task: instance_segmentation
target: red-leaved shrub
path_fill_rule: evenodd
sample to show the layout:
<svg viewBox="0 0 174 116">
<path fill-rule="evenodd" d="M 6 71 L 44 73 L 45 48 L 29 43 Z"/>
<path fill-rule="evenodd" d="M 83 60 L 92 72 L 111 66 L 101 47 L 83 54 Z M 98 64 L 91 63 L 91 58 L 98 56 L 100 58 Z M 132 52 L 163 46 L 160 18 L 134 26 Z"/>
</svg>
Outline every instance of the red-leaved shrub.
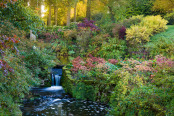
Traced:
<svg viewBox="0 0 174 116">
<path fill-rule="evenodd" d="M 119 39 L 123 39 L 123 41 L 126 34 L 126 28 L 123 26 L 122 26 L 119 31 Z"/>
</svg>

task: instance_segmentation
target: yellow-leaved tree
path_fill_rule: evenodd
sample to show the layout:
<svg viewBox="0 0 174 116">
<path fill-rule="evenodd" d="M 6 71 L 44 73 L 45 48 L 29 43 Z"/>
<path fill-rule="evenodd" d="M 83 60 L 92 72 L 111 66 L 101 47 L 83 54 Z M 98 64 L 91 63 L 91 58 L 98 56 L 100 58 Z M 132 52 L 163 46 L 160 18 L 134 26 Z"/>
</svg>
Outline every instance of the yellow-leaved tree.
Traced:
<svg viewBox="0 0 174 116">
<path fill-rule="evenodd" d="M 157 11 L 162 13 L 166 13 L 167 12 L 172 11 L 172 10 L 174 7 L 174 0 L 155 0 L 154 5 L 152 9 L 153 11 Z"/>
</svg>

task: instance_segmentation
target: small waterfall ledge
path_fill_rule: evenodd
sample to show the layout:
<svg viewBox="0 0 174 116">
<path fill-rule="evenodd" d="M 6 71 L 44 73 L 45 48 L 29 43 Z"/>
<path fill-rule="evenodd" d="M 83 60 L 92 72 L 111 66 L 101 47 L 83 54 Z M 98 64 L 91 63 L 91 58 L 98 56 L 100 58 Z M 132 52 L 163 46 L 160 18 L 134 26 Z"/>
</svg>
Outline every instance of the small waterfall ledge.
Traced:
<svg viewBox="0 0 174 116">
<path fill-rule="evenodd" d="M 51 86 L 60 86 L 60 83 L 62 75 L 62 68 L 52 68 L 51 71 Z"/>
</svg>

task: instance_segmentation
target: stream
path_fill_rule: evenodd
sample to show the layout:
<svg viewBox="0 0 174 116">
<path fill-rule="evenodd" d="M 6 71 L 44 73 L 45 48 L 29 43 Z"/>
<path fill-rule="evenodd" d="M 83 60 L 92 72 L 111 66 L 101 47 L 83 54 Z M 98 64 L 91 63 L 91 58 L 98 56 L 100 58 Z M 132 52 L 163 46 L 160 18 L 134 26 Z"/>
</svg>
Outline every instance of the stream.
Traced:
<svg viewBox="0 0 174 116">
<path fill-rule="evenodd" d="M 76 100 L 76 99 L 71 97 L 65 93 L 65 92 L 60 84 L 61 77 L 62 73 L 62 69 L 60 68 L 53 68 L 52 71 L 51 78 L 52 80 L 51 85 L 53 86 L 49 87 L 31 88 L 30 92 L 30 96 L 26 96 L 28 97 L 24 99 L 20 108 L 23 114 L 23 116 L 105 116 L 108 112 L 107 113 L 108 106 L 104 104 L 91 101 L 81 100 Z"/>
</svg>

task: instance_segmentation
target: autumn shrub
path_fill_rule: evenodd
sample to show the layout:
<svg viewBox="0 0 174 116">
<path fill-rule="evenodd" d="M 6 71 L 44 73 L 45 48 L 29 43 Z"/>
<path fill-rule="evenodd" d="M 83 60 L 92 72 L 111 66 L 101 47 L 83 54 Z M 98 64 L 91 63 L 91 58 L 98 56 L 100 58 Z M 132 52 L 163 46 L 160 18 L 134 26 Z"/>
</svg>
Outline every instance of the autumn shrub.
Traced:
<svg viewBox="0 0 174 116">
<path fill-rule="evenodd" d="M 116 64 L 118 63 L 118 60 L 114 59 L 108 59 L 108 63 L 109 61 L 110 63 L 115 65 Z"/>
<path fill-rule="evenodd" d="M 119 39 L 120 39 L 124 40 L 126 33 L 126 28 L 123 26 L 122 26 L 119 31 Z"/>
<path fill-rule="evenodd" d="M 164 19 L 159 15 L 155 16 L 148 16 L 144 17 L 140 24 L 141 26 L 145 26 L 150 30 L 152 31 L 152 35 L 153 34 L 159 33 L 166 30 L 167 28 L 166 23 L 167 25 L 167 20 Z"/>
<path fill-rule="evenodd" d="M 157 15 L 159 16 L 150 16 L 144 17 L 139 25 L 131 26 L 130 29 L 127 29 L 126 34 L 126 39 L 129 43 L 129 44 L 134 46 L 138 44 L 143 44 L 149 41 L 150 41 L 150 36 L 151 36 L 156 33 L 158 33 L 163 31 L 168 28 L 166 27 L 167 21 L 161 18 L 161 16 Z"/>
<path fill-rule="evenodd" d="M 146 26 L 143 26 L 135 25 L 133 26 L 132 26 L 128 29 L 126 31 L 126 39 L 130 45 L 136 46 L 140 44 L 146 43 L 146 42 L 150 41 L 150 35 L 152 34 L 152 30 L 150 29 Z"/>
<path fill-rule="evenodd" d="M 117 80 L 114 80 L 116 79 L 111 77 L 115 75 L 114 71 L 120 68 L 117 64 L 118 61 L 115 59 L 110 59 L 109 62 L 99 57 L 94 57 L 91 55 L 89 55 L 85 60 L 80 57 L 80 56 L 72 60 L 72 64 L 68 66 L 71 71 L 72 78 L 71 76 L 71 78 L 76 80 L 74 84 L 73 85 L 72 91 L 72 95 L 78 99 L 85 99 L 99 101 L 106 103 L 108 103 L 110 98 L 111 91 L 115 85 L 114 85 Z M 94 84 L 89 84 L 92 82 L 96 83 Z M 112 83 L 109 82 L 113 81 L 112 82 Z"/>
<path fill-rule="evenodd" d="M 54 32 L 52 33 L 47 32 L 47 33 L 42 34 L 46 37 L 42 39 L 46 40 L 44 41 L 47 42 L 52 42 L 56 40 L 56 39 L 60 39 L 62 37 L 60 35 Z"/>
<path fill-rule="evenodd" d="M 110 37 L 110 35 L 108 34 L 99 34 L 91 38 L 91 42 L 89 42 L 93 45 L 97 46 L 98 48 L 101 47 L 102 43 L 104 42 L 108 42 Z"/>
<path fill-rule="evenodd" d="M 17 44 L 21 44 L 21 43 L 20 39 L 16 36 L 12 37 L 9 37 L 5 35 L 0 35 L 0 59 L 0 77 L 1 75 L 0 82 L 0 107 L 1 115 L 13 115 L 15 116 L 22 115 L 22 114 L 19 108 L 19 104 L 18 104 L 21 98 L 23 98 L 26 93 L 27 95 L 30 86 L 37 85 L 39 81 L 37 78 L 33 78 L 31 74 L 32 73 L 28 71 L 24 64 L 22 57 L 20 56 L 20 52 L 17 47 L 18 47 Z"/>
<path fill-rule="evenodd" d="M 87 20 L 89 19 L 85 18 L 82 23 L 77 24 L 78 29 L 83 28 L 88 28 L 92 31 L 100 31 L 100 29 L 93 23 L 96 21 L 91 20 Z"/>
<path fill-rule="evenodd" d="M 72 49 L 75 47 L 70 47 L 74 45 L 68 45 L 70 44 L 66 41 L 59 39 L 58 39 L 56 40 L 52 43 L 52 48 L 55 53 L 56 51 L 57 56 L 67 56 L 68 55 L 68 51 L 74 50 Z"/>
<path fill-rule="evenodd" d="M 174 72 L 173 73 L 174 61 L 163 56 L 159 55 L 157 55 L 154 59 L 145 61 L 138 61 L 133 59 L 129 59 L 126 61 L 120 62 L 122 66 L 122 68 L 118 69 L 115 73 L 115 77 L 113 77 L 117 79 L 117 84 L 111 96 L 111 104 L 110 115 L 131 115 L 129 116 L 138 115 L 172 115 L 173 111 L 172 112 L 172 108 L 169 108 L 173 102 L 173 95 L 174 97 L 173 91 L 172 80 Z"/>
<path fill-rule="evenodd" d="M 88 47 L 87 52 L 93 55 L 94 56 L 98 56 L 97 53 L 100 49 L 103 43 L 108 42 L 110 38 L 110 35 L 108 34 L 101 33 L 97 35 L 92 37 L 89 42 L 89 46 Z"/>
<path fill-rule="evenodd" d="M 113 69 L 117 69 L 119 66 L 118 67 L 116 66 L 118 61 L 116 59 L 112 59 L 108 60 L 110 62 L 108 62 L 102 58 L 98 57 L 93 57 L 90 53 L 89 58 L 88 56 L 86 60 L 84 60 L 79 56 L 72 61 L 72 68 L 71 66 L 72 75 L 73 75 L 75 79 L 90 80 L 98 79 L 99 78 L 100 80 L 100 77 L 103 78 L 104 74 L 112 73 Z"/>
</svg>

